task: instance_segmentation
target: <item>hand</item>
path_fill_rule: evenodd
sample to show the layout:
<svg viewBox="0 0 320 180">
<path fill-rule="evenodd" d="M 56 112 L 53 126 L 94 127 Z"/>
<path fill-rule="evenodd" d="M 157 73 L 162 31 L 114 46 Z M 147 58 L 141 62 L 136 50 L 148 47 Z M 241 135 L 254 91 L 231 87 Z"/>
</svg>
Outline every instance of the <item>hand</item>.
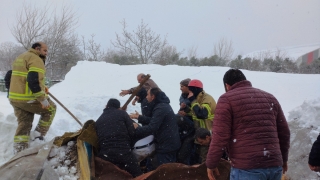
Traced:
<svg viewBox="0 0 320 180">
<path fill-rule="evenodd" d="M 134 112 L 136 113 L 132 113 L 129 115 L 131 119 L 138 119 L 138 118 L 140 114 L 136 111 Z"/>
<path fill-rule="evenodd" d="M 181 103 L 180 105 L 180 109 L 184 109 L 186 106 L 186 104 L 185 103 Z"/>
<path fill-rule="evenodd" d="M 48 94 L 49 94 L 49 89 L 46 85 L 45 87 L 45 93 Z"/>
<path fill-rule="evenodd" d="M 136 123 L 133 123 L 133 125 L 135 129 L 139 127 L 140 126 Z"/>
<path fill-rule="evenodd" d="M 45 99 L 39 103 L 41 103 L 43 109 L 47 109 L 51 106 L 50 105 L 47 99 Z"/>
<path fill-rule="evenodd" d="M 128 94 L 129 94 L 129 90 L 121 90 L 120 94 L 118 95 L 123 96 L 124 96 Z"/>
<path fill-rule="evenodd" d="M 194 94 L 190 91 L 187 98 L 189 98 L 193 96 Z"/>
<path fill-rule="evenodd" d="M 132 101 L 132 105 L 135 106 L 136 105 L 136 101 L 138 100 L 135 99 Z"/>
<path fill-rule="evenodd" d="M 216 168 L 212 170 L 208 168 L 207 169 L 207 173 L 209 180 L 216 180 L 214 176 L 214 175 L 219 176 L 220 176 L 219 170 Z"/>
<path fill-rule="evenodd" d="M 178 114 L 182 116 L 185 116 L 187 114 L 183 111 L 179 111 Z"/>
<path fill-rule="evenodd" d="M 283 167 L 283 174 L 285 174 L 287 172 L 288 168 L 287 162 L 283 163 L 282 169 Z"/>
<path fill-rule="evenodd" d="M 308 163 L 310 170 L 317 172 L 320 172 L 320 166 L 313 166 L 309 164 Z"/>
</svg>

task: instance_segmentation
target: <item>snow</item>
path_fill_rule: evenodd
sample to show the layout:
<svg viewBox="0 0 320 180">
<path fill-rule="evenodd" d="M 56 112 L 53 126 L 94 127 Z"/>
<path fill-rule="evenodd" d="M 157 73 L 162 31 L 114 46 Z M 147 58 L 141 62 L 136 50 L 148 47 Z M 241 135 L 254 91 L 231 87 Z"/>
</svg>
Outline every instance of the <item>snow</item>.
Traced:
<svg viewBox="0 0 320 180">
<path fill-rule="evenodd" d="M 172 109 L 177 112 L 179 108 L 179 98 L 181 93 L 179 84 L 184 78 L 198 79 L 202 81 L 206 92 L 213 96 L 216 101 L 225 91 L 222 81 L 224 73 L 230 68 L 226 67 L 191 67 L 171 65 L 165 66 L 151 64 L 147 65 L 131 65 L 123 66 L 101 62 L 96 62 L 80 61 L 66 76 L 64 81 L 55 85 L 50 88 L 50 92 L 84 124 L 87 120 L 91 119 L 96 120 L 101 114 L 109 98 L 118 98 L 123 106 L 129 96 L 123 97 L 119 96 L 120 91 L 138 85 L 136 78 L 137 74 L 141 73 L 150 74 L 152 79 L 156 82 L 161 89 L 170 97 Z M 294 175 L 293 179 L 302 179 L 315 178 L 316 174 L 310 171 L 307 162 L 308 154 L 313 143 L 320 131 L 320 75 L 316 74 L 292 74 L 265 72 L 259 72 L 243 70 L 247 79 L 252 82 L 253 86 L 273 94 L 279 101 L 290 125 L 291 135 L 291 147 L 289 155 L 289 167 L 288 176 Z M 13 155 L 13 138 L 17 125 L 13 110 L 7 98 L 7 93 L 0 91 L 0 164 L 7 162 Z M 81 128 L 79 124 L 56 102 L 58 108 L 56 115 L 49 131 L 45 138 L 47 141 L 66 132 L 75 132 Z M 61 166 L 58 171 L 66 177 L 64 179 L 74 179 L 74 170 L 69 169 L 68 175 Z M 129 104 L 127 109 L 128 113 L 140 112 L 140 103 L 135 106 Z M 50 155 L 63 156 L 63 152 L 57 150 Z M 33 131 L 38 121 L 39 117 L 37 114 L 33 123 Z M 305 159 L 299 159 L 300 155 L 304 155 Z M 301 147 L 305 147 L 305 151 L 301 151 Z M 37 140 L 31 143 L 39 143 Z M 301 166 L 296 166 L 297 162 Z"/>
</svg>

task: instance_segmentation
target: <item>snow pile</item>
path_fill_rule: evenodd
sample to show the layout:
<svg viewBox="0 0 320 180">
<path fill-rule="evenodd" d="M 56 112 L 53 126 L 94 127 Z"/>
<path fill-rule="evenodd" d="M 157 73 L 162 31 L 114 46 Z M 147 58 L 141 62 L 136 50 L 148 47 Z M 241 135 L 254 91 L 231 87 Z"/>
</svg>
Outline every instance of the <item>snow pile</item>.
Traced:
<svg viewBox="0 0 320 180">
<path fill-rule="evenodd" d="M 59 147 L 55 146 L 51 149 L 48 159 L 46 163 L 50 165 L 56 172 L 59 176 L 59 180 L 77 180 L 79 177 L 76 166 L 77 166 L 77 150 L 75 141 L 68 141 L 67 145 Z"/>
<path fill-rule="evenodd" d="M 313 100 L 304 101 L 303 104 L 289 112 L 288 120 L 295 120 L 300 123 L 299 124 L 299 125 L 304 128 L 309 128 L 313 129 L 318 130 L 320 131 L 320 98 L 317 98 Z"/>
<path fill-rule="evenodd" d="M 319 174 L 311 171 L 308 166 L 308 161 L 310 150 L 314 141 L 316 140 L 320 132 L 320 98 L 303 102 L 303 104 L 289 112 L 288 121 L 290 119 L 289 126 L 291 133 L 291 140 L 289 153 L 288 168 L 288 176 L 292 179 L 318 179 L 320 178 Z"/>
</svg>

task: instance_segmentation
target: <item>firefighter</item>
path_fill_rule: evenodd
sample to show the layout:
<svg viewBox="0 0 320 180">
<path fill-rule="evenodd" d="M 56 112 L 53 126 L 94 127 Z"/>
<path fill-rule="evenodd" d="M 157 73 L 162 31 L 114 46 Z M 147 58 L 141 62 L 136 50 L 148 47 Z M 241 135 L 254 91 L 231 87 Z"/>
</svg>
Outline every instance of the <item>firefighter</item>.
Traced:
<svg viewBox="0 0 320 180">
<path fill-rule="evenodd" d="M 18 56 L 14 61 L 12 65 L 12 74 L 9 93 L 10 104 L 13 106 L 15 115 L 17 117 L 18 125 L 14 138 L 14 153 L 19 152 L 29 147 L 30 132 L 31 130 L 34 117 L 34 114 L 40 114 L 40 119 L 35 130 L 35 131 L 41 141 L 49 129 L 55 115 L 56 110 L 56 106 L 48 97 L 46 93 L 49 90 L 45 86 L 45 61 L 48 51 L 47 45 L 42 42 L 35 42 L 29 50 Z"/>
<path fill-rule="evenodd" d="M 210 131 L 211 131 L 216 106 L 216 102 L 212 96 L 206 93 L 203 89 L 203 85 L 201 81 L 196 79 L 194 79 L 190 81 L 188 85 L 189 89 L 189 93 L 188 98 L 191 103 L 192 118 L 194 122 L 195 128 L 196 130 L 200 128 L 204 128 Z M 208 152 L 208 146 L 197 146 L 197 148 L 200 158 L 199 163 L 202 163 L 206 161 L 206 156 Z M 194 143 L 199 144 L 197 141 Z"/>
</svg>

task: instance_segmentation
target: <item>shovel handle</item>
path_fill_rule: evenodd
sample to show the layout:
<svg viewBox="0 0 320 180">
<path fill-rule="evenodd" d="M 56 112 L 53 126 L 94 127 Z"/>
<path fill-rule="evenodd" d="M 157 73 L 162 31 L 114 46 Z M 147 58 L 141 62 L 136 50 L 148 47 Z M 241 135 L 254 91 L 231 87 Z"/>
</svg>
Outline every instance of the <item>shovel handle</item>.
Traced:
<svg viewBox="0 0 320 180">
<path fill-rule="evenodd" d="M 56 98 L 49 92 L 48 91 L 49 96 L 50 96 L 61 106 L 76 120 L 80 125 L 82 128 L 83 124 L 68 110 L 57 98 Z"/>
</svg>

